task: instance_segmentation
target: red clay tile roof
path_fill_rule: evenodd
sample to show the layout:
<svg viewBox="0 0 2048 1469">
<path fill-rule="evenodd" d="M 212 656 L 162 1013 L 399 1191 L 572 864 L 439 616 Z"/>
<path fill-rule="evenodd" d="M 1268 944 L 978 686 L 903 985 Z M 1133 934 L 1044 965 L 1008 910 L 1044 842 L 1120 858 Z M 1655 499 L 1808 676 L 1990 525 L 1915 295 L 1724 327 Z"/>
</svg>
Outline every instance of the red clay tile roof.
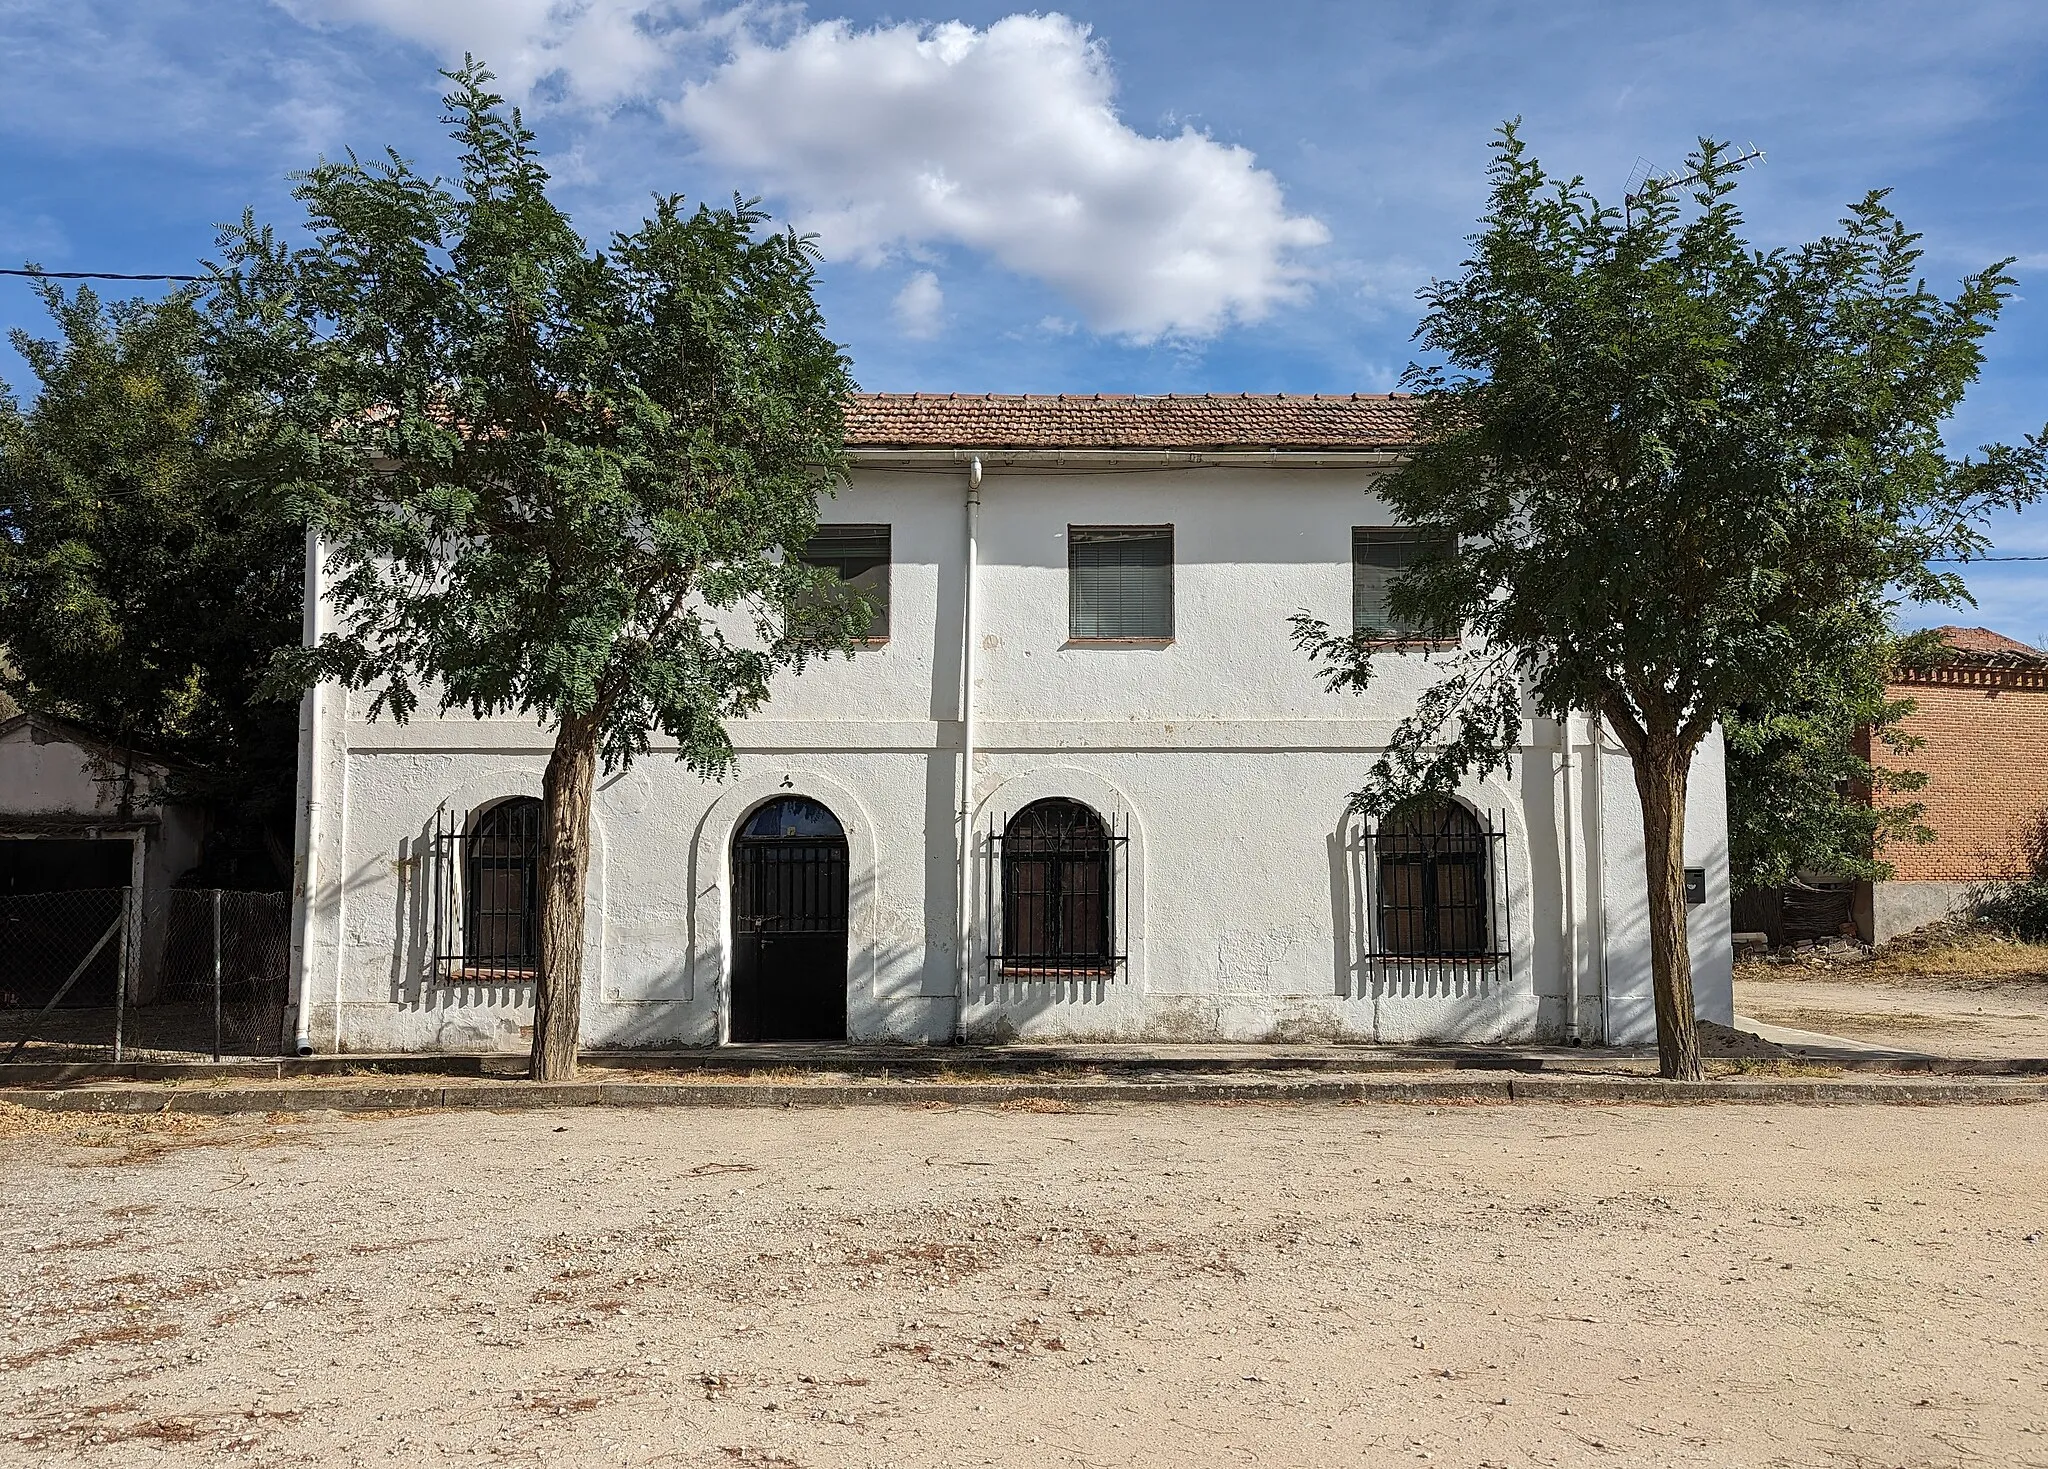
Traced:
<svg viewBox="0 0 2048 1469">
<path fill-rule="evenodd" d="M 1984 666 L 2031 667 L 2048 667 L 2048 653 L 1988 629 L 1949 625 L 1936 629 L 1954 653 L 1953 662 Z"/>
<path fill-rule="evenodd" d="M 1255 395 L 1034 395 L 916 394 L 858 394 L 846 417 L 846 442 L 850 448 L 1070 449 L 1273 450 L 1389 450 L 1409 445 L 1412 399 L 1401 395 Z"/>
</svg>

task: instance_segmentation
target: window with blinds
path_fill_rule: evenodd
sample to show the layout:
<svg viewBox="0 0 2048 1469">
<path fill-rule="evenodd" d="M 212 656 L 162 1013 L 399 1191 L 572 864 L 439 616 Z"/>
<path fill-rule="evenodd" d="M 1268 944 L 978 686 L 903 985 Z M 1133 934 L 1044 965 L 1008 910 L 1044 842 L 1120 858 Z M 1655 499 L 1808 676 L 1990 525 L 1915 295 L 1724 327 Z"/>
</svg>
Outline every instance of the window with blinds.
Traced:
<svg viewBox="0 0 2048 1469">
<path fill-rule="evenodd" d="M 1411 566 L 1431 551 L 1448 549 L 1448 542 L 1438 535 L 1410 528 L 1354 527 L 1353 534 L 1354 631 L 1397 640 L 1450 640 L 1445 633 L 1395 618 L 1388 603 L 1394 582 Z"/>
<path fill-rule="evenodd" d="M 1070 574 L 1070 638 L 1080 640 L 1170 641 L 1173 636 L 1173 526 L 1068 527 Z"/>
<path fill-rule="evenodd" d="M 870 642 L 885 642 L 889 635 L 889 604 L 891 549 L 891 527 L 886 524 L 821 524 L 805 546 L 800 559 L 807 565 L 834 570 L 843 586 L 865 599 L 870 608 L 870 618 L 863 637 Z"/>
</svg>

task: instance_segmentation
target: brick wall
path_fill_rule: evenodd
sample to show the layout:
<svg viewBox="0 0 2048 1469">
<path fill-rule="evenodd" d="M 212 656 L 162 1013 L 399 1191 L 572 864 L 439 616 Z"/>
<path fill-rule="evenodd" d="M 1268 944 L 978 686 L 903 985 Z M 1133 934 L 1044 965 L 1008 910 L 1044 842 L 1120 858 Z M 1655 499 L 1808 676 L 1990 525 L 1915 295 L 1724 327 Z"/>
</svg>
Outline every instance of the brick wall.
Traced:
<svg viewBox="0 0 2048 1469">
<path fill-rule="evenodd" d="M 1913 698 L 1919 707 L 1902 723 L 1905 731 L 1926 741 L 1920 750 L 1892 761 L 1929 776 L 1918 796 L 1937 841 L 1931 845 L 1893 844 L 1880 853 L 1901 881 L 1972 880 L 2009 872 L 2015 836 L 2022 822 L 2048 804 L 2048 673 L 1952 667 L 1894 686 L 1892 696 Z"/>
</svg>

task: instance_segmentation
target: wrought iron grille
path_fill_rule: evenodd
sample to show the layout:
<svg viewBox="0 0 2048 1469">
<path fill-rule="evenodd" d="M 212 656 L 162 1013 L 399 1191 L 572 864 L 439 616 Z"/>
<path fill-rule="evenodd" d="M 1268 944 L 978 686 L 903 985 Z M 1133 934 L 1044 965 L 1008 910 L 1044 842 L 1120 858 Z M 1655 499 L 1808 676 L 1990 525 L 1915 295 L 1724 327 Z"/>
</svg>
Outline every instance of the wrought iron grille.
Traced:
<svg viewBox="0 0 2048 1469">
<path fill-rule="evenodd" d="M 752 933 L 844 933 L 848 926 L 848 845 L 844 838 L 756 838 L 743 836 L 734 843 L 734 922 L 736 929 Z"/>
<path fill-rule="evenodd" d="M 460 813 L 443 811 L 437 818 L 434 842 L 436 872 L 433 890 L 434 974 L 446 982 L 518 982 L 532 979 L 537 971 L 543 820 L 542 803 L 531 798 L 516 798 L 493 805 L 470 822 Z"/>
<path fill-rule="evenodd" d="M 1365 956 L 1377 972 L 1466 973 L 1496 969 L 1512 961 L 1511 910 L 1507 897 L 1505 833 L 1493 812 L 1478 815 L 1451 801 L 1426 804 L 1414 803 L 1391 812 L 1378 827 L 1365 826 L 1358 839 L 1358 885 L 1365 902 Z"/>
<path fill-rule="evenodd" d="M 1037 802 L 991 825 L 987 831 L 984 906 L 990 921 L 989 971 L 996 980 L 1111 978 L 1128 963 L 1126 918 L 1129 908 L 1128 826 L 1120 813 L 1105 819 L 1080 802 L 1056 799 Z"/>
</svg>

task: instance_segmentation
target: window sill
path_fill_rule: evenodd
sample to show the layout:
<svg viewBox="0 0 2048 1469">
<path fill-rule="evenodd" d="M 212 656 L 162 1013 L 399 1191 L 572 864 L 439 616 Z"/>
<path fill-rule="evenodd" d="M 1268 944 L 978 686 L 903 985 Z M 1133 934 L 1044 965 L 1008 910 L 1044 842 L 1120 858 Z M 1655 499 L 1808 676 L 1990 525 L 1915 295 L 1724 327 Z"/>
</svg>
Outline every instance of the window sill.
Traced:
<svg viewBox="0 0 2048 1469">
<path fill-rule="evenodd" d="M 1059 967 L 1011 966 L 1005 965 L 996 970 L 999 979 L 1113 979 L 1117 971 L 1116 966 Z"/>
<path fill-rule="evenodd" d="M 459 964 L 441 970 L 438 976 L 440 982 L 450 984 L 499 983 L 532 983 L 538 980 L 538 970 L 530 967 L 520 967 Z"/>
<path fill-rule="evenodd" d="M 1113 647 L 1164 648 L 1174 644 L 1175 639 L 1171 637 L 1154 638 L 1150 637 L 1071 637 L 1061 646 L 1065 648 L 1088 647 Z"/>
<path fill-rule="evenodd" d="M 1389 637 L 1366 640 L 1363 645 L 1369 649 L 1385 651 L 1434 651 L 1455 649 L 1462 646 L 1462 638 Z"/>
<path fill-rule="evenodd" d="M 1368 962 L 1401 965 L 1429 965 L 1449 967 L 1496 967 L 1506 962 L 1510 956 L 1503 954 L 1473 955 L 1411 954 L 1396 954 L 1380 953 L 1367 956 Z"/>
</svg>

